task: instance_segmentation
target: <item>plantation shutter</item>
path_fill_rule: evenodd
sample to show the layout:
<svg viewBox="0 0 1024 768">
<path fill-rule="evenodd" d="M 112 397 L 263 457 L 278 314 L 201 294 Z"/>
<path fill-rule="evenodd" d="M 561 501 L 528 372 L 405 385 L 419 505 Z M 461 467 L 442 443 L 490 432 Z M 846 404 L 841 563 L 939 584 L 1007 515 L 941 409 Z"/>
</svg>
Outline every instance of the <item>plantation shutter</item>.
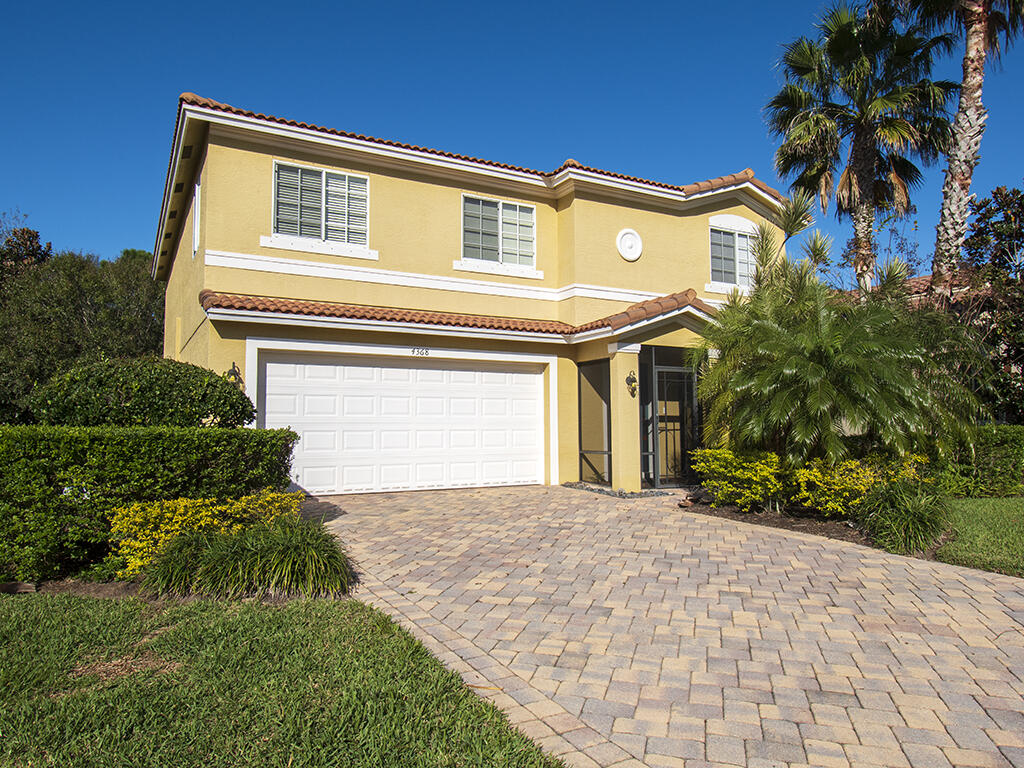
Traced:
<svg viewBox="0 0 1024 768">
<path fill-rule="evenodd" d="M 362 245 L 367 244 L 367 211 L 368 207 L 367 180 L 363 178 L 348 176 L 341 174 L 327 173 L 325 182 L 326 196 L 326 207 L 325 216 L 327 240 Z"/>
<path fill-rule="evenodd" d="M 735 237 L 734 233 L 711 229 L 711 276 L 712 282 L 735 284 L 736 280 L 736 254 Z"/>
</svg>

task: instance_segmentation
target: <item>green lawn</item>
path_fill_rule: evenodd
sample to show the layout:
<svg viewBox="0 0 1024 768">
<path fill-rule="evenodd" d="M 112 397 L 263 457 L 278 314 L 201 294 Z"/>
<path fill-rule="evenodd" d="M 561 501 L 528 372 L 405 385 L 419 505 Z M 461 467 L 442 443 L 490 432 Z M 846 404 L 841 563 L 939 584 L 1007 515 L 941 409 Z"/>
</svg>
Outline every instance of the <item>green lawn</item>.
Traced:
<svg viewBox="0 0 1024 768">
<path fill-rule="evenodd" d="M 954 539 L 937 550 L 936 558 L 945 562 L 1024 577 L 1024 498 L 1010 498 L 958 499 L 952 501 L 953 527 Z"/>
<path fill-rule="evenodd" d="M 403 630 L 380 613 L 355 601 L 296 601 L 281 606 L 209 601 L 155 605 L 136 599 L 116 600 L 50 595 L 0 596 L 0 766 L 140 767 L 241 766 L 308 768 L 314 766 L 533 766 L 551 768 L 561 765 L 508 725 L 501 712 L 478 697 Z"/>
</svg>

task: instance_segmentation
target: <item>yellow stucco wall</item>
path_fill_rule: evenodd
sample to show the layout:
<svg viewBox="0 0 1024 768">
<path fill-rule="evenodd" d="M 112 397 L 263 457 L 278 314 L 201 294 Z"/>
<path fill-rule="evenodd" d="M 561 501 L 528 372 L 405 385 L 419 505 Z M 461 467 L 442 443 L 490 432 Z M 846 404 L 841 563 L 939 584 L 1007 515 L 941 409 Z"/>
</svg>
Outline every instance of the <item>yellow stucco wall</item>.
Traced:
<svg viewBox="0 0 1024 768">
<path fill-rule="evenodd" d="M 624 377 L 638 366 L 636 353 L 609 351 L 609 338 L 574 345 L 213 321 L 208 320 L 197 301 L 201 290 L 536 319 L 558 319 L 575 325 L 624 310 L 634 300 L 578 297 L 553 300 L 472 293 L 460 289 L 460 281 L 556 290 L 577 284 L 661 295 L 692 288 L 703 298 L 718 302 L 726 296 L 705 291 L 710 279 L 709 216 L 725 212 L 756 223 L 762 221 L 763 205 L 745 192 L 718 195 L 683 209 L 636 198 L 629 201 L 571 192 L 556 200 L 510 194 L 483 177 L 457 183 L 384 166 L 305 145 L 271 146 L 212 127 L 201 164 L 200 243 L 196 256 L 192 252 L 193 205 L 183 220 L 167 285 L 164 355 L 206 366 L 220 374 L 235 369 L 247 375 L 246 338 L 261 337 L 554 355 L 556 361 L 545 370 L 544 409 L 557 408 L 557 476 L 548 461 L 548 483 L 572 481 L 579 478 L 578 362 L 611 358 L 613 485 L 635 491 L 640 483 L 638 400 L 625 392 Z M 364 175 L 369 178 L 369 247 L 379 253 L 378 261 L 261 246 L 260 237 L 272 235 L 273 169 L 275 160 Z M 462 198 L 465 194 L 531 204 L 537 209 L 536 267 L 545 274 L 538 279 L 454 270 L 452 262 L 461 258 Z M 286 263 L 276 272 L 206 265 L 207 251 L 441 277 L 447 286 L 426 288 L 288 273 Z M 690 348 L 700 342 L 696 332 L 668 324 L 618 341 Z M 635 229 L 643 239 L 643 254 L 637 262 L 627 262 L 616 252 L 616 235 L 623 228 Z M 550 377 L 555 377 L 556 402 L 551 401 Z M 255 401 L 255 382 L 245 382 Z"/>
<path fill-rule="evenodd" d="M 207 269 L 205 287 L 222 291 L 444 311 L 559 320 L 579 324 L 620 311 L 635 300 L 577 297 L 557 301 L 459 291 L 460 280 L 527 288 L 560 289 L 577 283 L 660 295 L 691 288 L 704 298 L 721 301 L 726 296 L 704 291 L 710 280 L 709 216 L 715 213 L 732 213 L 756 223 L 762 221 L 760 205 L 746 193 L 724 194 L 681 211 L 650 203 L 568 195 L 557 201 L 508 193 L 487 183 L 486 176 L 470 185 L 390 169 L 305 148 L 270 147 L 212 129 L 203 180 L 203 248 L 215 251 L 373 270 L 383 270 L 448 278 L 446 289 L 288 274 L 286 265 L 275 273 L 214 267 Z M 273 169 L 276 161 L 365 175 L 369 180 L 369 247 L 379 253 L 378 261 L 262 246 L 259 238 L 272 235 Z M 544 273 L 541 279 L 455 270 L 452 263 L 461 258 L 463 194 L 527 203 L 536 207 L 536 268 Z M 628 226 L 643 237 L 643 254 L 637 262 L 627 262 L 616 252 L 616 234 Z"/>
<path fill-rule="evenodd" d="M 203 188 L 207 175 L 202 165 L 199 174 L 201 190 L 199 197 L 200 234 L 198 251 L 193 253 L 193 230 L 196 210 L 193 193 L 182 225 L 165 291 L 164 356 L 204 366 L 208 365 L 208 323 L 204 312 L 198 302 L 198 294 L 206 285 L 206 279 L 203 256 L 206 237 L 205 214 L 210 208 Z"/>
</svg>

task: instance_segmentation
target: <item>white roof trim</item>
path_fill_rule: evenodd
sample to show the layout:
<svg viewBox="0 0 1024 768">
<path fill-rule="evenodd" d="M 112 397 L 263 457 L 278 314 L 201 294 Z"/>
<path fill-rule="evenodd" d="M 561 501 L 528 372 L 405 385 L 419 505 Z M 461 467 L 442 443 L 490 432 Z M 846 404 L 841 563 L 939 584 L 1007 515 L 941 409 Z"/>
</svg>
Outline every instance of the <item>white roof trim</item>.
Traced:
<svg viewBox="0 0 1024 768">
<path fill-rule="evenodd" d="M 689 194 L 642 181 L 617 178 L 580 168 L 568 167 L 551 176 L 495 166 L 484 162 L 443 156 L 429 152 L 333 134 L 196 105 L 183 103 L 175 131 L 174 147 L 166 181 L 153 267 L 154 277 L 160 260 L 159 254 L 167 222 L 166 217 L 170 194 L 180 158 L 179 153 L 188 119 L 202 120 L 210 123 L 326 145 L 339 149 L 374 155 L 391 160 L 432 166 L 449 171 L 457 171 L 525 185 L 536 190 L 549 199 L 558 198 L 561 186 L 578 182 L 682 203 L 701 199 L 709 196 L 742 190 L 749 191 L 773 208 L 779 205 L 778 201 L 748 181 L 738 183 L 712 190 Z"/>
<path fill-rule="evenodd" d="M 207 317 L 212 321 L 227 321 L 305 327 L 327 327 L 351 330 L 404 332 L 416 334 L 497 339 L 563 344 L 573 344 L 587 341 L 631 335 L 653 325 L 670 322 L 684 316 L 689 316 L 705 322 L 714 322 L 712 317 L 691 306 L 686 306 L 665 314 L 633 323 L 616 330 L 608 327 L 602 327 L 575 334 L 544 333 L 531 331 L 523 331 L 378 320 L 316 316 L 254 310 L 215 308 L 206 310 Z"/>
</svg>

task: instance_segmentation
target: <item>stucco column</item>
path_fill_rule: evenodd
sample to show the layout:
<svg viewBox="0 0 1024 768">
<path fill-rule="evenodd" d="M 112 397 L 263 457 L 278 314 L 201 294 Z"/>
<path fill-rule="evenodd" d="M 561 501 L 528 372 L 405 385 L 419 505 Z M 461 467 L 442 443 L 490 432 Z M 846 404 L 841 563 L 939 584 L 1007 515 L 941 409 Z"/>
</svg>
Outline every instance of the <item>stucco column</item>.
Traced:
<svg viewBox="0 0 1024 768">
<path fill-rule="evenodd" d="M 631 388 L 627 383 L 627 378 L 639 379 L 638 357 L 639 345 L 610 345 L 610 405 L 612 468 L 611 488 L 634 492 L 641 489 L 641 464 L 638 381 Z"/>
</svg>

